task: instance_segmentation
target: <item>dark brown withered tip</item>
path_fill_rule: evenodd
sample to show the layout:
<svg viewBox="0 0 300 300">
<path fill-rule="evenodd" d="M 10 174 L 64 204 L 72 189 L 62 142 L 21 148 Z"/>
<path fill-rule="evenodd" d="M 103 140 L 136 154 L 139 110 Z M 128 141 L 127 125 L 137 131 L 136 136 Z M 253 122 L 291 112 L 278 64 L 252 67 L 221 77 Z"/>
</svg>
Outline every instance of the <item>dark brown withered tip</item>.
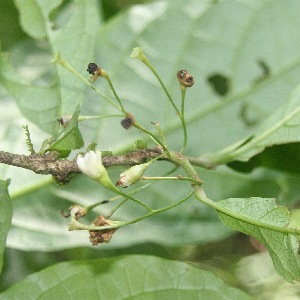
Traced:
<svg viewBox="0 0 300 300">
<path fill-rule="evenodd" d="M 185 87 L 190 87 L 194 85 L 194 80 L 192 75 L 187 72 L 189 71 L 185 70 L 181 70 L 177 72 L 177 77 L 181 85 Z"/>
<path fill-rule="evenodd" d="M 121 122 L 121 124 L 124 129 L 128 129 L 133 126 L 134 122 L 134 116 L 132 114 L 128 113 L 127 112 L 126 118 L 124 118 Z"/>
<path fill-rule="evenodd" d="M 97 64 L 93 63 L 89 63 L 87 71 L 90 72 L 88 73 L 94 75 L 98 68 Z"/>
</svg>

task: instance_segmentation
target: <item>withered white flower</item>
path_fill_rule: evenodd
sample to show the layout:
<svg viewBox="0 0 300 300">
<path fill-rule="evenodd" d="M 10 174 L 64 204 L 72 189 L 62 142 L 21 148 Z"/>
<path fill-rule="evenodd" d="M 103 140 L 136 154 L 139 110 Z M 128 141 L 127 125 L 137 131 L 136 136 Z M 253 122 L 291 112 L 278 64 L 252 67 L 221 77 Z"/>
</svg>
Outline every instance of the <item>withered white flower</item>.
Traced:
<svg viewBox="0 0 300 300">
<path fill-rule="evenodd" d="M 100 151 L 88 151 L 87 153 L 83 154 L 79 154 L 77 158 L 77 164 L 80 171 L 95 180 L 99 179 L 103 173 L 104 171 L 106 174 L 106 170 L 102 163 L 102 156 Z"/>
</svg>

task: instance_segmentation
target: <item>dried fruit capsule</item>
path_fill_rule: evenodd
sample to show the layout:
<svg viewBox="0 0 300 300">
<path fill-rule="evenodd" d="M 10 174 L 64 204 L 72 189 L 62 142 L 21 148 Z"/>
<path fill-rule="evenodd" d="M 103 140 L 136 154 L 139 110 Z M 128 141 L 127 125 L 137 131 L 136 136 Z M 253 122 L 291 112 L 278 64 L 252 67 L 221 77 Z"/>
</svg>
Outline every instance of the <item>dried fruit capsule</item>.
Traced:
<svg viewBox="0 0 300 300">
<path fill-rule="evenodd" d="M 133 126 L 134 122 L 134 116 L 132 114 L 128 113 L 127 113 L 126 118 L 124 118 L 121 122 L 122 127 L 126 129 L 128 129 Z"/>
<path fill-rule="evenodd" d="M 192 75 L 187 72 L 189 71 L 185 70 L 181 70 L 177 72 L 177 77 L 181 85 L 185 87 L 190 87 L 194 85 L 194 80 Z"/>
</svg>

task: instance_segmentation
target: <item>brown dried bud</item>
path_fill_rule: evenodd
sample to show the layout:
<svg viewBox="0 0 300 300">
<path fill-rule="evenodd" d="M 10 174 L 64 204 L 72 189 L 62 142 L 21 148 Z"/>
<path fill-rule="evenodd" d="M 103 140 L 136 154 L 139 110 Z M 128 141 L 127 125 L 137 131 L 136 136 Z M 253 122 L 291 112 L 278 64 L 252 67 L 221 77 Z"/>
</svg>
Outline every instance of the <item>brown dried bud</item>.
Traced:
<svg viewBox="0 0 300 300">
<path fill-rule="evenodd" d="M 123 128 L 128 129 L 133 126 L 134 122 L 134 117 L 131 113 L 127 113 L 126 118 L 121 121 L 121 124 Z"/>
<path fill-rule="evenodd" d="M 94 75 L 98 68 L 97 64 L 93 63 L 89 63 L 87 71 L 90 72 L 88 73 Z"/>
<path fill-rule="evenodd" d="M 103 75 L 102 72 L 103 74 L 103 69 L 97 66 L 97 64 L 93 63 L 89 63 L 87 70 L 89 74 L 93 75 L 92 78 L 93 81 L 95 82 L 98 77 Z"/>
<path fill-rule="evenodd" d="M 184 86 L 185 87 L 190 87 L 194 85 L 194 80 L 192 75 L 187 72 L 189 71 L 185 70 L 181 70 L 177 72 L 177 77 L 179 81 L 180 85 Z"/>
<path fill-rule="evenodd" d="M 90 238 L 89 238 L 93 246 L 95 246 L 99 244 L 100 243 L 109 243 L 111 239 L 113 234 L 115 233 L 116 229 L 109 229 L 105 230 L 90 230 L 89 232 Z M 93 224 L 96 226 L 107 226 L 111 225 L 109 220 L 105 219 L 102 215 L 100 215 L 94 220 Z"/>
</svg>

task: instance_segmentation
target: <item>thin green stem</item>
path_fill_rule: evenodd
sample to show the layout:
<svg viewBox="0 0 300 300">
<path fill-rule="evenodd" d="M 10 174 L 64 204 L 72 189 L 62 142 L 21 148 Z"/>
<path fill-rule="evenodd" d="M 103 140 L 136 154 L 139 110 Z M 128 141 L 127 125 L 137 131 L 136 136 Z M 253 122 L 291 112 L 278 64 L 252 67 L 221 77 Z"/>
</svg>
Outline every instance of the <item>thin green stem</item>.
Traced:
<svg viewBox="0 0 300 300">
<path fill-rule="evenodd" d="M 157 122 L 153 122 L 155 123 L 152 123 L 157 130 L 162 140 L 162 142 L 165 146 L 167 149 L 167 145 L 165 137 L 162 129 L 159 123 Z"/>
<path fill-rule="evenodd" d="M 112 215 L 124 204 L 129 200 L 126 198 L 124 199 L 115 207 L 108 213 L 106 217 L 107 219 L 111 218 Z"/>
<path fill-rule="evenodd" d="M 141 125 L 135 121 L 134 122 L 133 126 L 138 129 L 142 131 L 143 132 L 144 132 L 149 136 L 158 144 L 162 147 L 164 151 L 167 155 L 169 158 L 170 156 L 170 155 L 169 151 L 165 145 L 152 133 L 146 129 Z"/>
<path fill-rule="evenodd" d="M 112 197 L 106 200 L 102 200 L 95 203 L 85 208 L 86 211 L 88 212 L 92 210 L 96 207 L 101 205 L 113 202 L 117 200 L 118 200 L 123 197 L 122 195 L 119 195 Z M 144 189 L 150 185 L 149 183 L 148 183 L 136 189 L 132 190 L 128 193 L 128 195 L 132 195 Z M 128 199 L 126 198 L 125 200 L 127 201 Z"/>
<path fill-rule="evenodd" d="M 74 219 L 70 221 L 75 225 L 71 230 L 97 230 L 101 231 L 102 230 L 117 229 L 127 225 L 133 224 L 143 220 L 144 219 L 173 208 L 181 204 L 187 200 L 193 193 L 194 192 L 190 192 L 187 196 L 180 200 L 168 206 L 155 210 L 151 210 L 149 213 L 142 216 L 136 218 L 127 222 L 115 221 L 114 222 L 115 224 L 105 226 L 85 225 L 74 220 Z"/>
<path fill-rule="evenodd" d="M 190 198 L 190 197 L 193 193 L 194 192 L 190 192 L 187 196 L 180 200 L 170 205 L 159 209 L 153 210 L 147 214 L 146 214 L 142 216 L 127 222 L 125 222 L 119 227 L 121 227 L 132 224 L 136 223 L 144 219 L 152 216 L 159 213 L 164 212 L 177 206 L 181 204 L 186 201 L 186 200 Z"/>
<path fill-rule="evenodd" d="M 182 85 L 180 85 L 181 95 L 182 95 L 181 108 L 181 113 L 180 117 L 183 129 L 184 137 L 183 145 L 181 150 L 180 152 L 181 154 L 184 150 L 187 144 L 187 130 L 185 120 L 185 103 L 186 87 Z"/>
<path fill-rule="evenodd" d="M 192 182 L 196 184 L 201 185 L 203 183 L 202 181 L 198 179 L 198 180 L 192 178 L 179 176 L 166 176 L 154 177 L 142 176 L 141 179 L 144 180 L 183 180 Z"/>
<path fill-rule="evenodd" d="M 155 76 L 159 82 L 168 99 L 175 110 L 177 114 L 180 119 L 182 125 L 184 136 L 183 146 L 180 152 L 183 152 L 184 148 L 185 149 L 187 142 L 187 131 L 185 122 L 184 117 L 177 107 L 172 98 L 165 85 L 157 72 L 153 66 L 144 54 L 140 57 L 140 59 L 152 72 Z M 184 103 L 183 105 L 183 115 L 184 113 Z M 184 94 L 183 97 L 184 99 Z"/>
<path fill-rule="evenodd" d="M 152 71 L 152 72 L 155 76 L 159 82 L 165 93 L 168 99 L 178 115 L 180 116 L 180 112 L 173 100 L 166 87 L 159 75 L 153 66 L 148 59 L 144 56 L 144 58 L 140 60 Z"/>
<path fill-rule="evenodd" d="M 88 120 L 97 119 L 111 118 L 124 117 L 124 115 L 119 114 L 116 114 L 112 115 L 106 115 L 90 116 L 84 116 L 80 115 L 78 118 L 78 120 L 79 122 Z"/>
<path fill-rule="evenodd" d="M 141 201 L 135 198 L 130 195 L 123 192 L 116 188 L 116 191 L 114 191 L 125 198 L 127 198 L 131 200 L 144 207 L 147 211 L 152 212 L 153 210 L 144 203 Z"/>
<path fill-rule="evenodd" d="M 92 89 L 106 101 L 111 105 L 117 109 L 122 112 L 124 112 L 123 109 L 118 106 L 108 97 L 100 92 L 92 83 L 87 80 L 79 73 L 65 60 L 64 60 L 60 54 L 59 52 L 51 62 L 59 64 L 65 68 L 77 77 L 82 81 L 88 86 Z"/>
<path fill-rule="evenodd" d="M 112 91 L 120 106 L 123 113 L 126 114 L 126 111 L 122 104 L 122 103 L 116 91 L 108 74 L 105 71 L 105 76 L 104 76 L 108 83 Z"/>
</svg>

